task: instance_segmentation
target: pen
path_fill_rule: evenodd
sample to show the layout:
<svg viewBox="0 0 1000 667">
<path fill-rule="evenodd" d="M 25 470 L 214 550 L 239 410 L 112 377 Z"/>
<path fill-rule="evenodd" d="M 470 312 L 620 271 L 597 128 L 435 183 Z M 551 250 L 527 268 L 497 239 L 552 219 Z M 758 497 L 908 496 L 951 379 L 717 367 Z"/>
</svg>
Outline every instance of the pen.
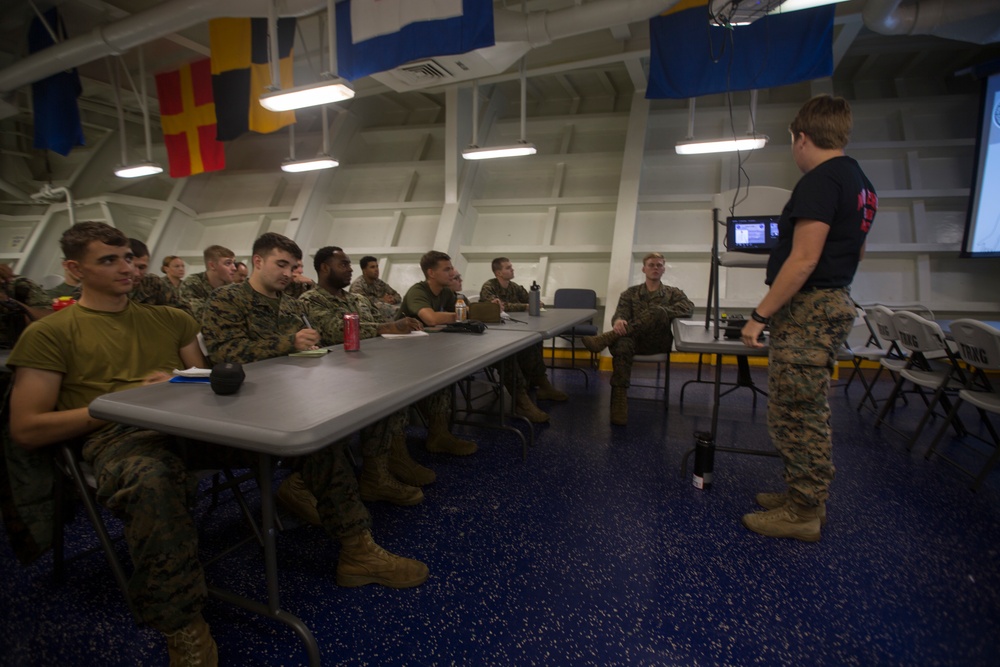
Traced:
<svg viewBox="0 0 1000 667">
<path fill-rule="evenodd" d="M 309 320 L 305 314 L 301 314 L 301 318 L 304 324 L 307 329 L 313 329 L 313 328 Z"/>
</svg>

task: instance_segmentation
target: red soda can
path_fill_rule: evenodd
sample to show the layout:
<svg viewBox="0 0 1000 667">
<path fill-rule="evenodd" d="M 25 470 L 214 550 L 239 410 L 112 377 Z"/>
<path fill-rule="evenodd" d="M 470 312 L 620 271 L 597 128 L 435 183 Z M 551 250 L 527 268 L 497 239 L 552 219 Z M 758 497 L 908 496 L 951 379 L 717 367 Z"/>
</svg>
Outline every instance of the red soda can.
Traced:
<svg viewBox="0 0 1000 667">
<path fill-rule="evenodd" d="M 69 296 L 62 296 L 52 300 L 52 307 L 53 311 L 57 311 L 76 303 L 76 300 Z"/>
<path fill-rule="evenodd" d="M 356 313 L 344 313 L 344 347 L 345 351 L 358 351 L 360 347 L 359 315 Z"/>
</svg>

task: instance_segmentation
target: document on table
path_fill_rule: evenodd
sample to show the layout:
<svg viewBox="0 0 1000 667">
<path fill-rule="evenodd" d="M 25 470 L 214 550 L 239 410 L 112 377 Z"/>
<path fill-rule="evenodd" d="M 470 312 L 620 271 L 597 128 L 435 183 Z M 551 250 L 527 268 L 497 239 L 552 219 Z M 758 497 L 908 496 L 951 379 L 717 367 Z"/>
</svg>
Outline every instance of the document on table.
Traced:
<svg viewBox="0 0 1000 667">
<path fill-rule="evenodd" d="M 425 331 L 422 330 L 418 331 L 412 331 L 407 334 L 381 334 L 381 337 L 388 339 L 402 339 L 409 338 L 417 336 L 426 336 L 429 334 Z"/>
</svg>

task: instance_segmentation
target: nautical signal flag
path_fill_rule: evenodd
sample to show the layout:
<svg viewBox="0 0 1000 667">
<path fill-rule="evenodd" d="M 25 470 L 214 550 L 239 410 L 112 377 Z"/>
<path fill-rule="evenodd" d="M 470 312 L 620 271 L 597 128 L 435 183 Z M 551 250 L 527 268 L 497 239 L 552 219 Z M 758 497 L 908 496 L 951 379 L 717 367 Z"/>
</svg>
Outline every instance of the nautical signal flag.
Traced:
<svg viewBox="0 0 1000 667">
<path fill-rule="evenodd" d="M 32 83 L 32 97 L 34 112 L 34 148 L 47 149 L 64 156 L 68 155 L 74 146 L 85 144 L 77 99 L 83 90 L 77 70 L 73 68 Z M 54 45 L 53 37 L 39 19 L 35 18 L 31 23 L 28 34 L 28 47 L 31 54 Z M 64 40 L 67 36 L 65 26 L 55 6 L 43 14 L 46 22 Z"/>
<path fill-rule="evenodd" d="M 179 178 L 205 172 L 220 170 L 225 167 L 224 145 L 216 139 L 216 120 L 210 62 L 208 58 L 184 66 L 177 70 L 156 75 L 156 81 L 164 139 L 168 155 L 170 177 Z"/>
<path fill-rule="evenodd" d="M 262 107 L 258 98 L 268 90 L 272 83 L 268 54 L 268 20 L 263 18 L 224 18 L 209 21 L 212 82 L 216 101 L 217 137 L 220 141 L 229 141 L 247 132 L 270 133 L 295 122 L 295 111 L 273 112 Z M 278 55 L 282 89 L 294 87 L 292 53 L 296 23 L 294 18 L 278 19 Z"/>
<path fill-rule="evenodd" d="M 774 87 L 832 75 L 833 70 L 832 49 L 833 22 L 835 9 L 833 5 L 763 17 L 748 25 L 725 28 L 708 25 L 707 0 L 682 0 L 663 14 L 650 19 L 651 56 L 647 98 L 688 98 L 717 93 Z"/>
<path fill-rule="evenodd" d="M 351 81 L 373 73 L 387 71 L 412 60 L 437 56 L 459 54 L 494 45 L 493 0 L 374 0 L 351 0 L 336 5 L 338 72 L 340 76 Z"/>
</svg>

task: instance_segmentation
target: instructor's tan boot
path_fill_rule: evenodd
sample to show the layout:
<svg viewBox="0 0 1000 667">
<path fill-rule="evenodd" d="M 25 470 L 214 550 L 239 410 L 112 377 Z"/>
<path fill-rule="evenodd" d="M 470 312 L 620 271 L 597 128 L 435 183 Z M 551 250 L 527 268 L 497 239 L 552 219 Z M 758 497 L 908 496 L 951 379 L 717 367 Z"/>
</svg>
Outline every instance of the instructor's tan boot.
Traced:
<svg viewBox="0 0 1000 667">
<path fill-rule="evenodd" d="M 621 336 L 612 330 L 596 336 L 586 336 L 581 338 L 582 343 L 586 349 L 593 353 L 599 353 L 617 340 Z"/>
<path fill-rule="evenodd" d="M 365 530 L 360 533 L 349 537 L 342 538 L 336 577 L 337 584 L 344 587 L 358 587 L 373 583 L 393 588 L 406 588 L 418 586 L 426 581 L 428 574 L 427 566 L 419 561 L 398 556 L 386 551 L 374 542 L 369 530 Z"/>
<path fill-rule="evenodd" d="M 790 495 L 786 492 L 765 492 L 763 493 L 758 493 L 755 498 L 756 502 L 759 506 L 769 510 L 776 509 L 785 505 L 790 501 Z M 825 501 L 821 501 L 818 507 L 818 515 L 821 527 L 826 524 L 826 506 Z"/>
<path fill-rule="evenodd" d="M 549 421 L 549 415 L 536 406 L 528 395 L 523 389 L 519 389 L 515 401 L 515 414 L 526 418 L 529 422 L 536 423 L 545 423 Z"/>
<path fill-rule="evenodd" d="M 167 641 L 170 667 L 216 667 L 218 663 L 218 656 L 216 644 L 210 633 L 210 628 L 200 613 L 187 626 L 171 633 L 164 633 Z"/>
<path fill-rule="evenodd" d="M 475 442 L 461 439 L 456 437 L 450 432 L 448 419 L 443 414 L 430 417 L 427 440 L 425 446 L 428 452 L 448 454 L 458 456 L 466 456 L 475 453 L 478 448 Z"/>
<path fill-rule="evenodd" d="M 780 507 L 766 511 L 747 514 L 742 517 L 742 522 L 744 526 L 756 533 L 769 537 L 790 538 L 808 542 L 818 542 L 821 537 L 821 529 L 818 506 L 809 508 L 790 502 Z"/>
<path fill-rule="evenodd" d="M 627 425 L 628 417 L 627 388 L 622 387 L 612 387 L 610 414 L 610 424 L 623 426 Z"/>
<path fill-rule="evenodd" d="M 364 457 L 359 487 L 360 497 L 365 502 L 386 501 L 396 505 L 407 506 L 419 504 L 424 500 L 424 495 L 420 488 L 402 483 L 389 472 L 388 465 L 388 454 L 377 457 Z"/>
<path fill-rule="evenodd" d="M 431 484 L 437 479 L 434 471 L 419 464 L 411 458 L 404 435 L 399 434 L 393 437 L 388 462 L 389 472 L 397 479 L 403 483 L 415 487 L 419 487 Z"/>
<path fill-rule="evenodd" d="M 550 382 L 546 375 L 542 375 L 537 381 L 537 386 L 536 399 L 541 400 L 566 401 L 569 396 L 564 392 L 555 388 Z"/>
</svg>

